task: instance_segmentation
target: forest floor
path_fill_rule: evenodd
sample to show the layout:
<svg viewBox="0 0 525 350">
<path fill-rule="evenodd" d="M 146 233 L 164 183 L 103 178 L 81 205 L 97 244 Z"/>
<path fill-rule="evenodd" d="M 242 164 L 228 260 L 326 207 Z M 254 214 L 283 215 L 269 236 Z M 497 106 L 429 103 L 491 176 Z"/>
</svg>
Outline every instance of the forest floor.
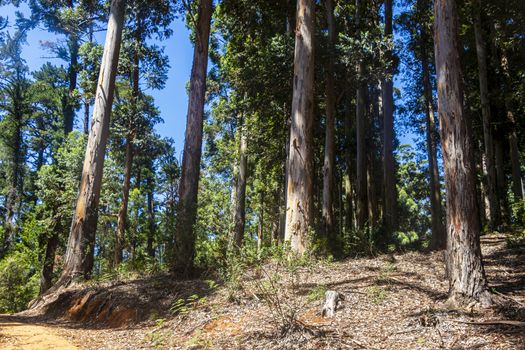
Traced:
<svg viewBox="0 0 525 350">
<path fill-rule="evenodd" d="M 525 241 L 508 245 L 509 235 L 491 234 L 482 237 L 482 245 L 489 284 L 496 303 L 492 309 L 450 310 L 445 304 L 448 285 L 445 278 L 443 253 L 424 253 L 414 252 L 365 258 L 348 259 L 344 261 L 289 268 L 274 262 L 238 274 L 235 283 L 221 284 L 203 280 L 173 281 L 165 274 L 134 280 L 71 287 L 42 301 L 39 306 L 16 315 L 0 317 L 0 349 L 7 349 L 309 349 L 525 349 Z M 333 318 L 323 318 L 320 314 L 326 289 L 338 291 L 345 297 Z"/>
</svg>

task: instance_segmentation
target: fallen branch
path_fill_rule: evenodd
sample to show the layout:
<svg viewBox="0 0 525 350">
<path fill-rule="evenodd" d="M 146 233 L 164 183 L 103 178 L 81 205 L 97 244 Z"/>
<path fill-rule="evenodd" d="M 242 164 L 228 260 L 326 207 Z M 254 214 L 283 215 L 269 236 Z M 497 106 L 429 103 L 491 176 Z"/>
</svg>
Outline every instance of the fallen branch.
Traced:
<svg viewBox="0 0 525 350">
<path fill-rule="evenodd" d="M 466 324 L 477 325 L 505 325 L 517 327 L 525 327 L 525 322 L 520 321 L 506 320 L 499 320 L 483 321 L 479 322 L 473 321 L 468 321 L 452 320 L 453 322 Z"/>
<path fill-rule="evenodd" d="M 513 298 L 495 290 L 491 291 L 495 294 L 499 295 L 499 296 L 503 297 L 503 298 L 513 302 L 522 307 L 525 307 L 525 304 L 522 303 Z"/>
</svg>

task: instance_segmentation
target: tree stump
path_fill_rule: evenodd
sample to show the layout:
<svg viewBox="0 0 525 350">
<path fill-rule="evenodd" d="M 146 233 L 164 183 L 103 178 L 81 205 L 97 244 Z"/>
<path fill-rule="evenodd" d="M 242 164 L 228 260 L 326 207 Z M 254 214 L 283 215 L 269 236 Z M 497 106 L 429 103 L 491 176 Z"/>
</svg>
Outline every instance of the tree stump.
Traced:
<svg viewBox="0 0 525 350">
<path fill-rule="evenodd" d="M 329 290 L 325 292 L 325 302 L 322 311 L 322 316 L 325 317 L 333 317 L 338 306 L 340 301 L 344 299 L 343 295 L 337 292 L 338 291 Z"/>
</svg>

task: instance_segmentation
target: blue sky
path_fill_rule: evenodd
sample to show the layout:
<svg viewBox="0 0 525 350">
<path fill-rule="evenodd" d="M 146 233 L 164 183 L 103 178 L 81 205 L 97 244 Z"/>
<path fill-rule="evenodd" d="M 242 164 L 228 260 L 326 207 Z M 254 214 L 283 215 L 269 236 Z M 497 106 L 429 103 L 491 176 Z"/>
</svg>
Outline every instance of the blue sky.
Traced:
<svg viewBox="0 0 525 350">
<path fill-rule="evenodd" d="M 183 149 L 188 99 L 186 91 L 186 84 L 190 77 L 193 54 L 193 46 L 189 39 L 189 32 L 182 18 L 177 18 L 172 22 L 173 35 L 165 41 L 158 44 L 165 47 L 165 54 L 169 57 L 170 67 L 165 88 L 161 90 L 152 90 L 148 91 L 154 98 L 164 120 L 163 124 L 157 125 L 156 129 L 160 135 L 174 139 L 178 158 Z M 26 61 L 31 71 L 37 70 L 48 61 L 58 65 L 67 63 L 57 58 L 49 58 L 50 54 L 40 46 L 40 41 L 52 41 L 60 38 L 51 34 L 44 30 L 36 28 L 28 33 L 27 44 L 23 48 L 23 57 Z M 0 16 L 9 18 L 9 25 L 13 24 L 16 17 L 14 12 L 20 11 L 26 16 L 30 13 L 27 4 L 23 4 L 17 9 L 12 5 L 0 7 Z M 99 33 L 95 38 L 100 44 L 104 41 L 105 33 Z M 77 128 L 82 126 L 77 113 Z"/>
</svg>

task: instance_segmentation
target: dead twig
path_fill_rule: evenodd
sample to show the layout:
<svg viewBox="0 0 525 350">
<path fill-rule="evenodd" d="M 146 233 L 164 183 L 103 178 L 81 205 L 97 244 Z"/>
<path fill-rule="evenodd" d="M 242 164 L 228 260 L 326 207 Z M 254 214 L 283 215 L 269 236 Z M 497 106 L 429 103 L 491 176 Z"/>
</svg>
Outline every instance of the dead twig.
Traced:
<svg viewBox="0 0 525 350">
<path fill-rule="evenodd" d="M 525 308 L 525 304 L 522 303 L 513 298 L 495 290 L 492 291 L 492 292 L 502 297 L 503 298 L 513 302 L 518 305 Z"/>
<path fill-rule="evenodd" d="M 525 322 L 510 320 L 501 320 L 481 321 L 478 322 L 474 321 L 468 321 L 452 320 L 453 322 L 466 324 L 477 325 L 505 325 L 517 327 L 525 327 Z"/>
</svg>

